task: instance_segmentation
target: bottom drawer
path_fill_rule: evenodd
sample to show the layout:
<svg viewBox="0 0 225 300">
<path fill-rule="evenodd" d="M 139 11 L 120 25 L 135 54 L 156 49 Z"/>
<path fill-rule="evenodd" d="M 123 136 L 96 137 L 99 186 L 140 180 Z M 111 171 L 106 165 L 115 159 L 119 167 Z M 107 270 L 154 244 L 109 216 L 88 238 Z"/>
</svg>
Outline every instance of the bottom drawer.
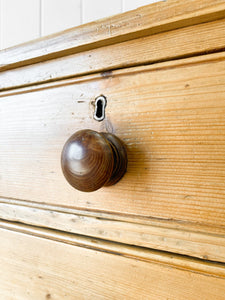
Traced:
<svg viewBox="0 0 225 300">
<path fill-rule="evenodd" d="M 59 234 L 58 241 L 1 228 L 0 233 L 0 254 L 1 260 L 0 283 L 0 299 L 23 299 L 39 299 L 144 299 L 180 299 L 215 299 L 224 299 L 225 291 L 225 279 L 222 266 L 212 264 L 213 274 L 184 269 L 163 263 L 163 259 L 156 262 L 138 258 L 125 256 L 122 251 L 119 255 L 114 252 L 94 250 L 62 242 L 62 233 L 55 233 L 55 240 Z M 199 261 L 199 268 L 206 263 Z M 218 276 L 214 273 L 218 267 Z M 116 245 L 122 249 L 126 246 Z M 146 251 L 141 248 L 137 251 Z M 35 229 L 31 232 L 35 234 Z"/>
</svg>

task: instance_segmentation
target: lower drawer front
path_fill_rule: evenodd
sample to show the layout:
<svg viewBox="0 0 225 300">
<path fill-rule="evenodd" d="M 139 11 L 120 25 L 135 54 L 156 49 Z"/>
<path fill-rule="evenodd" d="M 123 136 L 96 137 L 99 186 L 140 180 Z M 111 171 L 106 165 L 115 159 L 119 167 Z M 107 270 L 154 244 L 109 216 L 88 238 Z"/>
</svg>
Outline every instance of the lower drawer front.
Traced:
<svg viewBox="0 0 225 300">
<path fill-rule="evenodd" d="M 225 291 L 225 278 L 210 274 L 176 268 L 166 264 L 130 258 L 121 255 L 88 249 L 44 238 L 33 236 L 4 229 L 0 229 L 0 242 L 2 246 L 0 248 L 1 266 L 0 277 L 0 298 L 5 300 L 10 299 L 19 299 L 23 300 L 28 299 L 101 299 L 163 299 L 180 300 L 185 299 L 189 300 L 200 299 L 224 299 Z"/>
</svg>

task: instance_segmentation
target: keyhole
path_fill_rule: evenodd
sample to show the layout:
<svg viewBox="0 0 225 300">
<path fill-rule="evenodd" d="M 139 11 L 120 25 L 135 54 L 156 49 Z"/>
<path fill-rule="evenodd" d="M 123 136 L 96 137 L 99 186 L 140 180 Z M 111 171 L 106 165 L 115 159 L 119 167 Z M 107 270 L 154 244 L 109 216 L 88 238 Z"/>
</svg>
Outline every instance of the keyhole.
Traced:
<svg viewBox="0 0 225 300">
<path fill-rule="evenodd" d="M 102 95 L 98 97 L 97 97 L 95 101 L 95 106 L 94 119 L 98 121 L 100 121 L 104 120 L 105 116 L 105 109 L 107 101 L 106 102 L 106 97 Z"/>
</svg>

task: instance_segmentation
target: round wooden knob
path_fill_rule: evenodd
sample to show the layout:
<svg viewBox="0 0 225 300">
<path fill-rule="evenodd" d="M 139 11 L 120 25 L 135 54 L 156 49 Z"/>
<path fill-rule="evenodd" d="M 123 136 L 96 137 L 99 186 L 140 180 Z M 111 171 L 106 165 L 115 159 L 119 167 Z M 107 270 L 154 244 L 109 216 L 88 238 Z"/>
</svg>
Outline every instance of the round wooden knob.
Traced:
<svg viewBox="0 0 225 300">
<path fill-rule="evenodd" d="M 127 165 L 127 155 L 125 145 L 119 138 L 112 134 L 108 133 L 99 133 L 95 131 L 87 129 L 88 130 L 82 130 L 77 132 L 70 137 L 64 146 L 62 151 L 61 162 L 63 173 L 68 182 L 75 188 L 81 191 L 88 192 L 94 191 L 104 186 L 109 186 L 114 184 L 121 179 L 126 171 Z"/>
</svg>

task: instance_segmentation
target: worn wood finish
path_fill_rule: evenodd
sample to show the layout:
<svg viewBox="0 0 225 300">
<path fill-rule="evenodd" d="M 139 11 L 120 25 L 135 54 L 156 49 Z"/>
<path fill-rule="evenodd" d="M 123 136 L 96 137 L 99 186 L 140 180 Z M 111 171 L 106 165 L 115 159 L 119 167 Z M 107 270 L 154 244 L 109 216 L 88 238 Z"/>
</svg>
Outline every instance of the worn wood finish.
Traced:
<svg viewBox="0 0 225 300">
<path fill-rule="evenodd" d="M 224 299 L 225 291 L 225 133 L 225 51 L 225 1 L 194 0 L 186 1 L 170 0 L 95 22 L 0 52 L 0 227 L 0 254 L 1 260 L 0 299 L 158 299 L 206 299 Z M 119 183 L 88 194 L 77 191 L 68 184 L 63 176 L 60 160 L 62 148 L 68 138 L 75 132 L 84 129 L 92 129 L 108 137 L 114 134 L 126 143 L 129 162 L 127 172 Z M 93 117 L 95 111 L 94 102 L 98 95 L 105 95 L 107 99 L 106 114 L 103 122 L 96 122 Z"/>
<path fill-rule="evenodd" d="M 49 81 L 51 81 L 98 72 L 105 72 L 113 69 L 117 69 L 162 61 L 166 61 L 178 58 L 203 54 L 213 52 L 217 52 L 225 49 L 225 24 L 224 19 L 183 28 L 158 34 L 148 36 L 128 41 L 81 52 L 60 58 L 53 59 L 23 67 L 12 69 L 7 71 L 1 72 L 0 88 L 1 90 L 34 84 Z"/>
<path fill-rule="evenodd" d="M 198 262 L 191 262 L 185 267 L 180 268 L 172 265 L 173 258 L 167 259 L 171 261 L 170 265 L 164 262 L 164 255 L 158 255 L 149 253 L 144 250 L 134 250 L 136 257 L 123 255 L 123 246 L 117 253 L 114 249 L 108 252 L 98 251 L 97 247 L 102 247 L 100 242 L 94 250 L 73 246 L 73 238 L 59 233 L 55 234 L 56 241 L 1 229 L 0 234 L 0 241 L 5 246 L 0 248 L 1 262 L 0 285 L 1 283 L 0 296 L 5 299 L 11 299 L 13 295 L 18 299 L 60 299 L 64 298 L 71 299 L 95 298 L 102 299 L 123 299 L 127 297 L 131 299 L 164 299 L 169 297 L 173 299 L 224 299 L 225 287 L 224 266 Z M 70 240 L 71 245 L 65 244 L 65 240 Z M 125 252 L 132 252 L 132 249 L 126 249 Z M 184 260 L 180 263 L 185 265 Z M 32 234 L 36 234 L 34 229 Z M 194 264 L 196 269 L 192 269 Z M 144 255 L 145 259 L 140 258 Z"/>
<path fill-rule="evenodd" d="M 73 234 L 66 232 L 58 231 L 21 224 L 0 220 L 0 230 L 10 230 L 20 233 L 26 234 L 59 242 L 89 249 L 123 256 L 129 258 L 149 262 L 164 264 L 178 269 L 195 272 L 205 275 L 209 275 L 215 277 L 220 277 L 225 279 L 225 264 L 220 264 L 206 260 L 202 260 L 191 257 L 168 253 L 163 251 L 148 249 L 141 247 L 137 247 L 105 240 L 101 240 L 94 237 L 90 238 L 86 236 Z"/>
<path fill-rule="evenodd" d="M 216 0 L 212 2 L 208 0 L 190 0 L 187 2 L 182 2 L 178 0 L 170 0 L 161 2 L 146 6 L 130 12 L 128 12 L 80 26 L 74 29 L 70 29 L 60 33 L 54 34 L 47 39 L 43 38 L 37 40 L 29 43 L 5 50 L 1 51 L 0 58 L 0 65 L 2 70 L 35 63 L 46 60 L 76 53 L 83 51 L 88 50 L 107 45 L 111 45 L 116 43 L 171 30 L 191 25 L 198 24 L 219 19 L 224 18 L 225 14 L 225 4 L 223 0 Z"/>
<path fill-rule="evenodd" d="M 86 216 L 113 220 L 118 221 L 129 222 L 127 223 L 143 224 L 152 226 L 168 228 L 182 230 L 189 230 L 202 233 L 216 234 L 219 235 L 224 234 L 224 227 L 218 224 L 218 226 L 207 224 L 197 223 L 193 222 L 180 222 L 172 219 L 152 218 L 148 216 L 140 215 L 135 215 L 124 213 L 105 212 L 101 212 L 96 210 L 87 209 L 83 210 L 79 208 L 74 208 L 63 206 L 46 204 L 42 203 L 21 200 L 9 198 L 4 198 L 0 197 L 0 203 L 3 204 L 19 206 L 37 209 L 35 208 L 59 212 L 61 212 L 69 214 Z M 14 213 L 15 217 L 17 213 L 17 209 Z"/>
<path fill-rule="evenodd" d="M 0 187 L 2 196 L 71 207 L 107 211 L 160 218 L 203 223 L 218 226 L 225 225 L 224 200 L 224 108 L 225 55 L 221 53 L 154 65 L 112 72 L 106 77 L 98 75 L 60 82 L 50 85 L 42 86 L 25 89 L 2 94 L 1 103 L 1 169 Z M 71 188 L 63 177 L 60 165 L 60 153 L 67 138 L 83 127 L 97 130 L 113 132 L 128 145 L 128 170 L 123 179 L 114 187 L 108 187 L 87 195 Z M 103 92 L 108 99 L 105 121 L 101 123 L 94 121 L 92 101 Z"/>
<path fill-rule="evenodd" d="M 155 249 L 197 257 L 214 261 L 225 262 L 225 246 L 224 231 L 221 227 L 219 232 L 210 232 L 213 228 L 204 227 L 198 228 L 192 224 L 187 223 L 185 228 L 184 224 L 174 223 L 165 223 L 158 221 L 158 223 L 153 221 L 148 223 L 145 220 L 132 217 L 124 217 L 120 215 L 103 214 L 84 211 L 66 211 L 57 207 L 45 207 L 34 205 L 33 207 L 25 206 L 26 203 L 17 202 L 17 204 L 6 202 L 0 203 L 0 218 L 2 219 L 28 224 L 39 227 L 51 228 L 81 235 L 99 238 L 103 240 L 113 241 L 129 245 L 141 246 L 147 248 Z"/>
</svg>

